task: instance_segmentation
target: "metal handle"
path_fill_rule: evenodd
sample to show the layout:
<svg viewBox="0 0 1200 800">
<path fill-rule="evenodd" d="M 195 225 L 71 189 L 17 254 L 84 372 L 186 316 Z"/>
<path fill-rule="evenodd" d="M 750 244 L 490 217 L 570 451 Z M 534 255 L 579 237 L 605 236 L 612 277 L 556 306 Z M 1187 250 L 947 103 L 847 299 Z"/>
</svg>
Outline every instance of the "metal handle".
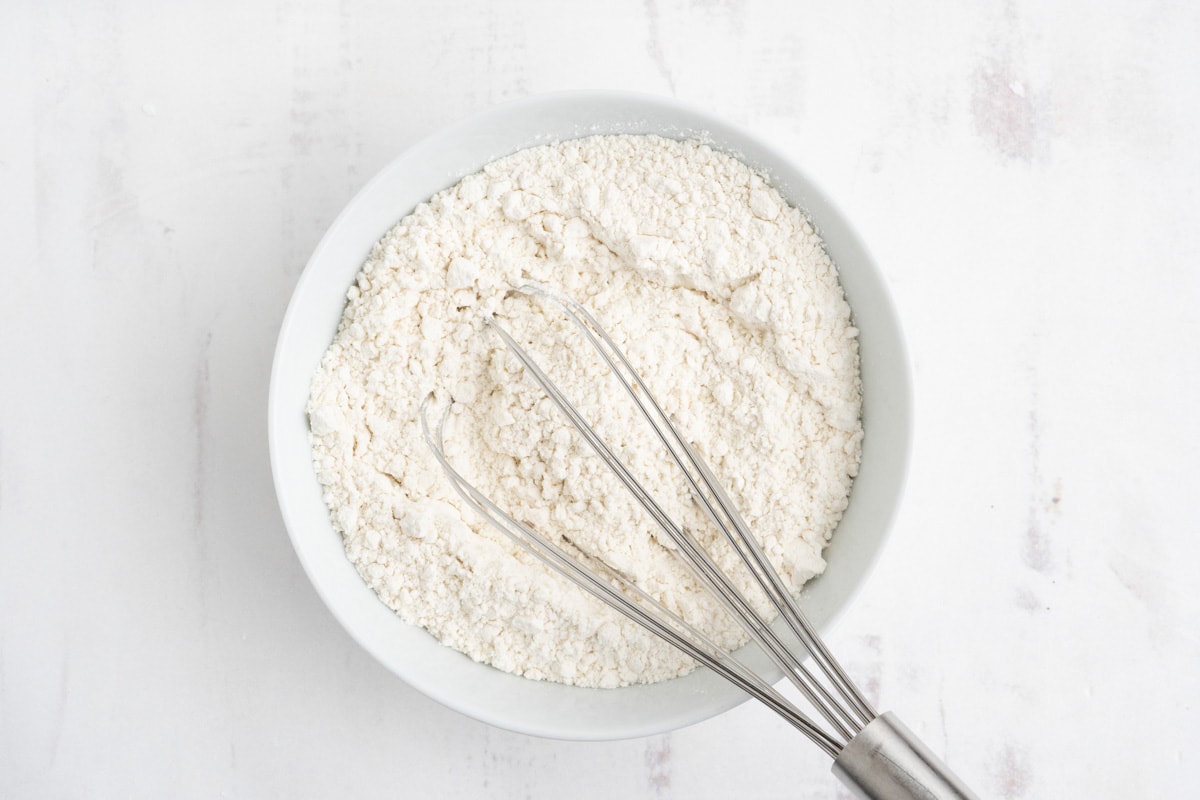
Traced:
<svg viewBox="0 0 1200 800">
<path fill-rule="evenodd" d="M 895 716 L 888 711 L 870 722 L 849 743 L 833 763 L 832 772 L 860 800 L 979 800 L 977 796 Z"/>
</svg>

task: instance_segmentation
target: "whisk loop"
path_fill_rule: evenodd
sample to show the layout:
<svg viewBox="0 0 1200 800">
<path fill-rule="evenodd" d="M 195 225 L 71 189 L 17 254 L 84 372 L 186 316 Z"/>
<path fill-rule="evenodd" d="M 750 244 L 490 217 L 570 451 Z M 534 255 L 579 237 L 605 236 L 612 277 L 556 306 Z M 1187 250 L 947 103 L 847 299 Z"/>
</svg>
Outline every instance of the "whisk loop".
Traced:
<svg viewBox="0 0 1200 800">
<path fill-rule="evenodd" d="M 752 669 L 603 562 L 566 549 L 508 514 L 468 482 L 449 461 L 444 451 L 444 427 L 449 405 L 432 428 L 428 419 L 434 395 L 426 397 L 420 409 L 423 436 L 455 490 L 469 506 L 508 537 L 564 577 L 767 705 L 835 760 L 833 772 L 862 798 L 959 798 L 969 800 L 975 796 L 891 714 L 878 715 L 821 640 L 708 465 L 676 427 L 623 352 L 585 307 L 549 287 L 530 283 L 515 290 L 555 305 L 583 335 L 624 389 L 684 477 L 695 502 L 744 563 L 759 588 L 821 675 L 817 677 L 711 558 L 706 549 L 660 505 L 532 357 L 493 316 L 484 319 L 598 457 L 606 465 L 676 547 L 681 560 L 825 721 L 820 725 Z"/>
</svg>

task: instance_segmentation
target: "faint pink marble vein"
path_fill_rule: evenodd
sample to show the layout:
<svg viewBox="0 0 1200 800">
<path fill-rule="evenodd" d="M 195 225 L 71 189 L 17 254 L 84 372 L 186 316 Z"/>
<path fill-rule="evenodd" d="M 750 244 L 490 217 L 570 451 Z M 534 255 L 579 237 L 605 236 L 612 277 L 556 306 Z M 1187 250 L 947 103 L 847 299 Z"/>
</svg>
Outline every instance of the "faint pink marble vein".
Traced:
<svg viewBox="0 0 1200 800">
<path fill-rule="evenodd" d="M 971 111 L 977 132 L 1004 157 L 1025 162 L 1032 161 L 1042 134 L 1030 82 L 1024 75 L 1018 54 L 1024 49 L 1015 7 L 1011 3 L 1004 6 L 1003 17 L 998 25 L 992 51 L 974 72 L 972 83 Z"/>
<path fill-rule="evenodd" d="M 1027 796 L 1033 779 L 1033 773 L 1029 763 L 1028 756 L 1024 748 L 1013 744 L 1008 744 L 1002 750 L 996 762 L 998 781 L 997 789 L 1000 797 L 1006 800 L 1013 800 Z"/>
<path fill-rule="evenodd" d="M 867 635 L 862 637 L 863 647 L 867 654 L 867 660 L 862 664 L 856 677 L 857 684 L 867 701 L 873 706 L 878 707 L 880 700 L 882 673 L 882 638 L 878 635 Z"/>
<path fill-rule="evenodd" d="M 671 783 L 671 737 L 669 733 L 649 740 L 644 755 L 644 761 L 647 771 L 647 784 L 657 797 L 666 797 L 670 795 Z"/>
<path fill-rule="evenodd" d="M 1026 92 L 1025 83 L 1016 76 L 1012 63 L 1007 60 L 992 60 L 977 69 L 974 78 L 971 108 L 976 128 L 993 147 L 1005 157 L 1027 162 L 1033 159 L 1039 134 L 1034 104 Z"/>
</svg>

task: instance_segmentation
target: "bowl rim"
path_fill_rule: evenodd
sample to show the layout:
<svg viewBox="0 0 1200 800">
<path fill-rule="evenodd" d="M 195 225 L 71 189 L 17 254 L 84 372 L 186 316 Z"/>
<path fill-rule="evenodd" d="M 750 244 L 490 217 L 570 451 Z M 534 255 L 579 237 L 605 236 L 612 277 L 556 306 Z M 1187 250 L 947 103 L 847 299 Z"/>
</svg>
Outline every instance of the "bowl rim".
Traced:
<svg viewBox="0 0 1200 800">
<path fill-rule="evenodd" d="M 358 191 L 335 218 L 314 249 L 295 286 L 280 326 L 270 376 L 267 429 L 273 483 L 288 536 L 307 576 L 323 603 L 354 640 L 388 669 L 418 691 L 444 705 L 491 725 L 527 734 L 570 740 L 616 740 L 662 733 L 702 721 L 743 703 L 749 697 L 710 673 L 699 703 L 648 719 L 608 719 L 583 700 L 561 719 L 534 714 L 501 700 L 469 703 L 442 682 L 397 662 L 394 649 L 380 641 L 361 620 L 371 601 L 393 617 L 394 624 L 425 632 L 400 620 L 359 577 L 362 590 L 371 596 L 348 599 L 331 580 L 324 560 L 329 557 L 329 546 L 315 547 L 305 533 L 285 457 L 290 437 L 295 436 L 295 399 L 283 390 L 293 340 L 306 312 L 305 300 L 335 243 L 359 212 L 410 163 L 449 142 L 507 118 L 547 116 L 566 108 L 626 109 L 625 121 L 664 116 L 686 121 L 671 131 L 669 127 L 644 132 L 697 139 L 747 162 L 811 218 L 826 240 L 831 225 L 837 228 L 841 250 L 851 252 L 857 291 L 871 293 L 872 326 L 885 330 L 891 341 L 881 348 L 880 365 L 888 370 L 891 395 L 884 411 L 891 423 L 890 469 L 883 497 L 873 497 L 876 520 L 873 545 L 857 556 L 857 573 L 839 602 L 825 612 L 816 627 L 824 633 L 842 615 L 874 571 L 899 508 L 911 458 L 913 421 L 911 371 L 898 314 L 880 269 L 845 216 L 794 159 L 743 128 L 690 105 L 657 95 L 620 91 L 571 91 L 533 95 L 486 108 L 420 139 L 387 164 Z M 506 677 L 577 693 L 642 692 L 707 672 L 702 668 L 687 676 L 656 684 L 611 690 L 589 689 L 537 682 L 503 673 Z M 593 126 L 570 136 L 550 136 L 490 156 L 489 161 L 531 146 L 612 131 Z M 438 644 L 470 664 L 461 668 L 447 664 L 455 679 L 468 677 L 473 669 L 498 671 Z M 868 393 L 864 387 L 864 466 L 872 426 L 866 413 Z M 324 525 L 335 538 L 342 562 L 351 567 L 325 509 Z M 856 310 L 838 257 L 833 257 L 853 315 Z M 825 552 L 836 552 L 845 517 Z M 477 167 L 452 177 L 447 186 L 476 171 Z M 855 508 L 853 487 L 847 517 Z M 319 486 L 309 459 L 312 483 Z M 357 275 L 361 258 L 349 273 Z M 387 231 L 384 227 L 366 249 Z M 774 165 L 775 169 L 763 169 L 762 162 Z M 864 479 L 861 470 L 854 487 Z M 812 214 L 814 204 L 823 210 Z"/>
</svg>

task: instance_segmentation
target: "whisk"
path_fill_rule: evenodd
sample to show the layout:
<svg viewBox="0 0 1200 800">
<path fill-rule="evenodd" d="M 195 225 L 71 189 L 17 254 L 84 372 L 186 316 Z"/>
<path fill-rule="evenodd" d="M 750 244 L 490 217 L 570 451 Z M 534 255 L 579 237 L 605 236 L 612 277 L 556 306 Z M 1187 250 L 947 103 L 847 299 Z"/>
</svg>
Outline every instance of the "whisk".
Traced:
<svg viewBox="0 0 1200 800">
<path fill-rule="evenodd" d="M 833 759 L 832 772 L 858 797 L 867 800 L 975 800 L 976 796 L 926 746 L 891 713 L 877 713 L 828 650 L 704 460 L 678 430 L 620 348 L 583 306 L 546 285 L 528 284 L 515 290 L 556 306 L 577 327 L 627 393 L 685 479 L 695 502 L 743 562 L 801 649 L 789 647 L 688 530 L 672 519 L 524 348 L 491 315 L 484 319 L 575 429 L 671 541 L 689 569 L 824 720 L 820 724 L 780 693 L 768 680 L 602 561 L 582 560 L 528 525 L 513 518 L 464 478 L 449 461 L 444 450 L 444 426 L 449 406 L 432 429 L 429 422 L 433 394 L 423 401 L 420 412 L 423 436 L 459 496 L 489 523 L 562 576 L 767 705 Z M 820 677 L 803 662 L 806 653 Z"/>
</svg>

